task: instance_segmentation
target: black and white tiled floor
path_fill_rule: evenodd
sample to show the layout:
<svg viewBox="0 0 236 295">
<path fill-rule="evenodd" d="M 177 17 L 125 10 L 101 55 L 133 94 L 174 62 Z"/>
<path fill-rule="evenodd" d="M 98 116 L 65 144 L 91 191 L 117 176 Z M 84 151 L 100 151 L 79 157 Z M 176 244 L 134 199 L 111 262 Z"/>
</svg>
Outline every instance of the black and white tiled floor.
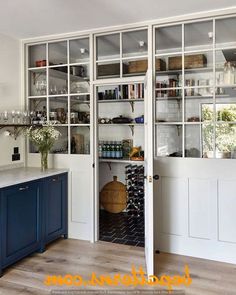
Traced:
<svg viewBox="0 0 236 295">
<path fill-rule="evenodd" d="M 136 246 L 144 247 L 144 221 L 143 217 L 134 217 L 130 216 L 125 212 L 115 214 L 107 212 L 104 210 L 100 210 L 100 240 L 109 242 L 129 245 Z"/>
</svg>

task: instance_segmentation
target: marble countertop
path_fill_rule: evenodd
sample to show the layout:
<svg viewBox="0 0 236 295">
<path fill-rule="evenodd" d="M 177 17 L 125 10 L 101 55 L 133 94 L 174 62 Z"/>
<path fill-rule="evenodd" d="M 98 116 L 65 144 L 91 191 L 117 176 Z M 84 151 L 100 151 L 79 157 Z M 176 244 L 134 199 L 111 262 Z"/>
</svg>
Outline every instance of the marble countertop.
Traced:
<svg viewBox="0 0 236 295">
<path fill-rule="evenodd" d="M 66 173 L 70 170 L 66 169 L 49 169 L 45 171 L 41 171 L 41 168 L 23 167 L 19 167 L 21 168 L 14 168 L 0 171 L 0 188 L 2 188 L 22 183 L 39 179 L 56 175 L 63 173 Z"/>
</svg>

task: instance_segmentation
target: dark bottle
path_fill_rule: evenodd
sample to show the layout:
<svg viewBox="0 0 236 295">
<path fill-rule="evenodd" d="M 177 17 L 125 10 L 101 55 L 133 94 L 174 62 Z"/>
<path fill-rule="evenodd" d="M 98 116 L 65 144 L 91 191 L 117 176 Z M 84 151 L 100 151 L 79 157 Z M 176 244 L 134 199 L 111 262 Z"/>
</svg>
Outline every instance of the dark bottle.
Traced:
<svg viewBox="0 0 236 295">
<path fill-rule="evenodd" d="M 76 138 L 72 137 L 71 144 L 71 154 L 76 154 L 76 144 L 75 139 Z"/>
</svg>

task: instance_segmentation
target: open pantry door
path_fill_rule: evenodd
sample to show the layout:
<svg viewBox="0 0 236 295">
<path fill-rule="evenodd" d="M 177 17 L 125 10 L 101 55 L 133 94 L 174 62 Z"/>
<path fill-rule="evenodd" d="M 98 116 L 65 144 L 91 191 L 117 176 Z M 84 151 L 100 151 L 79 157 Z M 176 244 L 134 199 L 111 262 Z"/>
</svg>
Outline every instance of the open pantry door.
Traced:
<svg viewBox="0 0 236 295">
<path fill-rule="evenodd" d="M 153 113 L 151 92 L 149 92 L 149 87 L 151 86 L 150 82 L 151 77 L 149 72 L 147 72 L 145 77 L 144 88 L 145 118 L 145 177 L 146 181 L 145 182 L 145 253 L 147 273 L 149 275 L 154 275 L 154 224 L 153 188 L 153 143 Z"/>
</svg>

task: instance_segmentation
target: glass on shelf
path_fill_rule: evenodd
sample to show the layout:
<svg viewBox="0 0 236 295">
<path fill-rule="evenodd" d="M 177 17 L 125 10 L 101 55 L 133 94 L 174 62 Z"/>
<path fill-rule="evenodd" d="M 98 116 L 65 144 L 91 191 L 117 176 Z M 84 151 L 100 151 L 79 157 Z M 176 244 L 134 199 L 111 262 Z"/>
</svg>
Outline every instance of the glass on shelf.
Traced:
<svg viewBox="0 0 236 295">
<path fill-rule="evenodd" d="M 62 42 L 49 43 L 48 47 L 49 65 L 50 66 L 58 65 L 63 64 L 67 64 L 67 43 L 66 41 L 62 41 Z"/>
<path fill-rule="evenodd" d="M 156 156 L 167 157 L 181 157 L 183 156 L 182 149 L 182 125 L 178 124 L 171 124 L 169 125 L 156 125 Z"/>
<path fill-rule="evenodd" d="M 190 158 L 202 158 L 202 144 L 203 146 L 202 137 L 202 128 L 201 124 L 196 124 L 194 125 L 186 125 L 185 128 L 185 157 Z"/>
<path fill-rule="evenodd" d="M 166 98 L 168 99 L 162 99 L 156 100 L 156 123 L 175 122 L 182 122 L 182 98 L 178 98 L 174 99 Z"/>
<path fill-rule="evenodd" d="M 69 40 L 70 58 L 70 62 L 71 64 L 76 63 L 80 63 L 89 62 L 89 38 L 81 38 L 83 39 Z"/>
<path fill-rule="evenodd" d="M 29 71 L 29 85 L 28 92 L 29 96 L 46 96 L 47 92 L 47 83 L 46 70 L 44 69 L 40 69 L 33 71 Z"/>
<path fill-rule="evenodd" d="M 222 122 L 216 124 L 216 131 L 215 129 L 216 138 L 215 143 L 216 141 L 216 148 L 215 146 L 216 152 L 216 158 L 231 158 L 235 159 L 236 157 L 236 123 L 232 123 Z"/>
<path fill-rule="evenodd" d="M 216 48 L 229 47 L 236 47 L 236 17 L 229 17 L 231 18 L 220 19 L 216 19 L 215 25 L 216 37 Z"/>
<path fill-rule="evenodd" d="M 46 60 L 46 44 L 41 44 L 37 45 L 33 45 L 28 47 L 28 64 L 29 68 L 40 67 L 46 66 L 47 65 Z"/>
<path fill-rule="evenodd" d="M 122 56 L 125 58 L 135 57 L 139 56 L 143 56 L 147 55 L 148 49 L 147 35 L 147 31 L 146 29 L 144 30 L 138 30 L 126 32 L 122 33 Z"/>
<path fill-rule="evenodd" d="M 213 21 L 204 21 L 200 22 L 186 24 L 184 25 L 185 37 L 185 42 L 184 47 L 185 45 L 185 51 L 202 50 L 208 50 L 213 48 L 213 41 L 214 37 L 213 32 Z"/>
<path fill-rule="evenodd" d="M 204 52 L 196 54 L 185 54 L 184 58 L 185 72 L 185 87 L 191 87 L 198 86 L 205 87 L 213 85 L 213 52 L 209 51 L 210 52 Z"/>
<path fill-rule="evenodd" d="M 71 127 L 71 131 L 70 146 L 71 150 L 70 153 L 73 154 L 90 154 L 90 129 L 87 127 L 79 127 L 75 126 L 77 127 Z"/>
<path fill-rule="evenodd" d="M 182 26 L 180 25 L 176 25 L 174 26 L 160 27 L 156 29 L 155 36 L 155 48 L 156 54 L 171 53 L 178 52 L 182 51 Z"/>
<path fill-rule="evenodd" d="M 216 53 L 216 85 L 219 86 L 223 86 L 228 87 L 226 86 L 236 85 L 236 48 L 234 49 L 229 49 L 217 50 Z"/>
<path fill-rule="evenodd" d="M 68 112 L 68 97 L 66 96 L 61 96 L 57 97 L 50 97 L 49 100 L 49 120 L 56 123 L 61 124 L 67 124 L 68 122 L 67 116 Z"/>
<path fill-rule="evenodd" d="M 119 59 L 120 57 L 120 34 L 118 33 L 114 34 L 111 34 L 107 35 L 99 36 L 96 38 L 97 52 L 97 59 L 98 61 L 105 60 Z"/>
<path fill-rule="evenodd" d="M 111 61 L 109 62 L 101 62 L 97 63 L 97 77 L 98 79 L 115 78 L 119 78 L 120 76 L 120 61 Z"/>
<path fill-rule="evenodd" d="M 58 66 L 60 67 L 51 68 L 49 71 L 49 95 L 63 95 L 68 93 L 68 67 L 66 66 Z"/>
</svg>

